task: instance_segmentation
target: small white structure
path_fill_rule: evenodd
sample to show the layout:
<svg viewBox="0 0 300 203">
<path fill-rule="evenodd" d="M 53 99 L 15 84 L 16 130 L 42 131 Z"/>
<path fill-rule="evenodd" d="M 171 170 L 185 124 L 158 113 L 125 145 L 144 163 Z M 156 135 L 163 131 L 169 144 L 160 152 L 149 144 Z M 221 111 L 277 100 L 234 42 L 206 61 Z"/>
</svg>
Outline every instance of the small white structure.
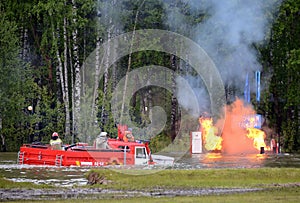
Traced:
<svg viewBox="0 0 300 203">
<path fill-rule="evenodd" d="M 175 158 L 167 156 L 161 155 L 153 154 L 151 155 L 153 160 L 156 164 L 156 165 L 167 166 L 173 166 L 175 159 Z"/>
<path fill-rule="evenodd" d="M 191 132 L 191 153 L 193 154 L 202 153 L 202 133 L 198 131 L 196 132 Z"/>
</svg>

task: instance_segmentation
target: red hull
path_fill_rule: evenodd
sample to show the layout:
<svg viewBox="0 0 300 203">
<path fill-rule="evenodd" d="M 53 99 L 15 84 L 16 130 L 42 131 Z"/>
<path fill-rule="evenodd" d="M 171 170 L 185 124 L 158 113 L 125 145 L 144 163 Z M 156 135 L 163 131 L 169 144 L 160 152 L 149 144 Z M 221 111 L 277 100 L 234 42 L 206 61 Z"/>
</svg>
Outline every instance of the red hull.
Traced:
<svg viewBox="0 0 300 203">
<path fill-rule="evenodd" d="M 91 146 L 75 146 L 66 150 L 52 150 L 49 145 L 33 145 L 27 144 L 23 145 L 20 149 L 18 160 L 19 164 L 42 165 L 65 166 L 96 166 L 119 165 L 132 165 L 142 163 L 138 160 L 140 154 L 136 156 L 136 148 L 144 149 L 145 153 L 143 157 L 144 163 L 148 164 L 151 163 L 149 157 L 150 151 L 147 143 L 135 143 L 137 142 L 129 143 L 131 142 L 126 143 L 121 141 L 115 140 L 109 140 L 109 143 L 112 149 L 96 149 Z M 123 149 L 126 145 L 126 150 Z"/>
</svg>

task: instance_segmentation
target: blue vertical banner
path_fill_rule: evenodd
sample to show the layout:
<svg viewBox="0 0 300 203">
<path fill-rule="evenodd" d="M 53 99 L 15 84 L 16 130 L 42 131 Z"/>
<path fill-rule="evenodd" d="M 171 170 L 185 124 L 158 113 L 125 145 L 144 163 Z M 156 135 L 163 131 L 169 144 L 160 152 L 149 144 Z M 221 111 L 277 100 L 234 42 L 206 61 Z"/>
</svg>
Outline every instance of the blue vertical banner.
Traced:
<svg viewBox="0 0 300 203">
<path fill-rule="evenodd" d="M 261 78 L 260 80 L 261 76 L 261 72 L 260 71 L 256 71 L 255 73 L 256 83 L 256 101 L 259 102 L 260 102 L 260 82 Z"/>
<path fill-rule="evenodd" d="M 250 87 L 249 78 L 249 74 L 247 73 L 245 82 L 244 93 L 244 98 L 245 102 L 250 103 Z"/>
</svg>

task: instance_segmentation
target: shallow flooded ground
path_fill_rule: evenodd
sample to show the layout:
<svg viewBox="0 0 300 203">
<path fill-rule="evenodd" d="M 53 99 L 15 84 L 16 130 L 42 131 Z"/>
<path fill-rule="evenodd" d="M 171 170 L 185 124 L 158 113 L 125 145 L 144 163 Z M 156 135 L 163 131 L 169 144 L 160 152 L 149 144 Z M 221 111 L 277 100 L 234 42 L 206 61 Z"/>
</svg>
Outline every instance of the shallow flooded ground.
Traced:
<svg viewBox="0 0 300 203">
<path fill-rule="evenodd" d="M 89 170 L 88 168 L 66 167 L 60 167 L 62 168 L 51 166 L 43 166 L 21 165 L 17 165 L 17 153 L 0 153 L 0 171 L 1 175 L 7 179 L 18 182 L 32 182 L 38 184 L 48 184 L 60 186 L 73 186 L 78 185 L 78 186 L 82 185 L 86 185 L 86 179 L 83 175 Z"/>
<path fill-rule="evenodd" d="M 190 169 L 225 168 L 249 168 L 272 167 L 289 167 L 300 168 L 300 155 L 290 154 L 250 154 L 228 155 L 220 153 L 208 153 L 204 154 L 194 154 L 192 155 L 188 154 L 184 156 L 172 166 L 167 168 L 180 169 Z M 17 153 L 0 153 L 0 170 L 1 176 L 13 181 L 20 182 L 32 182 L 38 184 L 48 184 L 67 187 L 86 185 L 87 181 L 84 174 L 91 168 L 67 167 L 57 167 L 41 166 L 19 165 L 17 163 Z M 152 167 L 143 167 L 148 170 Z"/>
<path fill-rule="evenodd" d="M 76 186 L 83 186 L 87 184 L 87 180 L 84 175 L 91 168 L 67 167 L 20 165 L 17 164 L 17 153 L 0 153 L 0 171 L 1 177 L 17 182 L 31 182 L 37 184 L 46 184 L 60 187 L 45 190 L 41 189 L 0 189 L 0 201 L 11 200 L 34 200 L 65 199 L 76 198 L 74 199 L 105 198 L 109 197 L 114 198 L 116 196 L 124 198 L 133 197 L 160 197 L 191 196 L 195 196 L 213 194 L 240 193 L 258 191 L 263 189 L 261 188 L 200 188 L 193 190 L 174 190 L 144 191 L 128 191 L 107 189 L 95 188 L 88 188 L 82 187 L 76 188 Z M 300 168 L 300 155 L 286 154 L 250 154 L 228 155 L 220 153 L 207 153 L 205 154 L 187 154 L 184 156 L 172 166 L 166 168 L 175 170 L 186 169 L 198 169 L 198 170 L 210 168 L 249 168 L 272 167 L 289 167 Z M 142 168 L 146 170 L 157 169 L 157 166 L 143 166 Z M 122 168 L 123 166 L 116 166 Z M 136 168 L 131 166 L 129 168 Z M 63 191 L 61 187 L 64 187 Z"/>
<path fill-rule="evenodd" d="M 234 154 L 236 155 L 217 153 L 207 153 L 205 154 L 189 154 L 185 156 L 175 164 L 175 168 L 182 169 L 187 169 L 216 168 L 250 168 L 271 167 L 291 167 L 300 168 L 300 155 L 290 154 Z"/>
</svg>

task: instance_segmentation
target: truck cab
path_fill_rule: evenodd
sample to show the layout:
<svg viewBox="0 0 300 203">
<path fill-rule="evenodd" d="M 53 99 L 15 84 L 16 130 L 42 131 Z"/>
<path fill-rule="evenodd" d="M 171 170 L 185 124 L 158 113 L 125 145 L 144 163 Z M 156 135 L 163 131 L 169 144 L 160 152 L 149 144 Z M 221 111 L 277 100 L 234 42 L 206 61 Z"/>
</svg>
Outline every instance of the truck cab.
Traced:
<svg viewBox="0 0 300 203">
<path fill-rule="evenodd" d="M 135 148 L 135 165 L 147 165 L 149 162 L 149 156 L 147 152 L 146 147 L 142 147 L 138 146 L 136 147 Z"/>
<path fill-rule="evenodd" d="M 114 139 L 110 139 L 109 138 L 108 143 L 112 149 L 119 149 L 124 150 L 124 164 L 128 164 L 130 162 L 135 162 L 131 164 L 138 165 L 146 165 L 150 163 L 151 163 L 151 154 L 149 146 L 147 142 L 137 142 L 139 141 L 131 142 L 125 142 Z"/>
</svg>

